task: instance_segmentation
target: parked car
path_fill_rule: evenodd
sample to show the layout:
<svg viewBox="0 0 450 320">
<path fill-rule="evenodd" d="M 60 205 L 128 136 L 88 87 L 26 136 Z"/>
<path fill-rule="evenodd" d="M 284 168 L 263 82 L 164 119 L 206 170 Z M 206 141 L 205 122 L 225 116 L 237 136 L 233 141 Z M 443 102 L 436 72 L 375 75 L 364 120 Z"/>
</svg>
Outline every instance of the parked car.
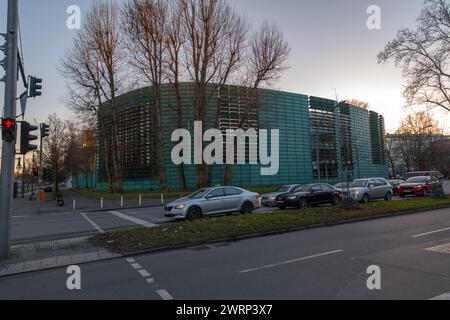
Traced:
<svg viewBox="0 0 450 320">
<path fill-rule="evenodd" d="M 406 179 L 417 177 L 426 177 L 424 176 L 430 177 L 437 180 L 445 178 L 444 177 L 444 176 L 441 172 L 437 171 L 419 171 L 415 172 L 409 172 L 405 174 Z"/>
<path fill-rule="evenodd" d="M 256 208 L 260 207 L 260 196 L 256 193 L 235 187 L 218 187 L 216 188 L 207 188 L 201 189 L 184 198 L 179 199 L 166 205 L 165 210 L 165 216 L 176 219 L 185 219 L 192 220 L 200 218 L 207 215 L 224 214 L 229 214 L 237 212 L 244 214 L 251 214 Z"/>
<path fill-rule="evenodd" d="M 338 190 L 344 193 L 346 193 L 348 190 L 353 188 L 353 182 L 344 182 L 342 183 L 337 183 L 334 187 Z"/>
<path fill-rule="evenodd" d="M 408 195 L 423 196 L 429 195 L 432 191 L 434 184 L 439 183 L 436 179 L 431 176 L 421 176 L 419 177 L 411 177 L 405 182 L 399 185 L 400 193 L 400 197 L 404 197 Z"/>
<path fill-rule="evenodd" d="M 306 207 L 310 205 L 327 204 L 331 204 L 337 206 L 342 202 L 342 193 L 332 186 L 328 184 L 306 184 L 298 187 L 291 192 L 282 194 L 276 197 L 277 205 L 280 209 L 293 208 L 302 208 Z"/>
<path fill-rule="evenodd" d="M 399 179 L 396 179 L 392 180 L 388 180 L 389 184 L 393 187 L 393 195 L 398 195 L 400 194 L 400 190 L 399 185 L 405 182 L 404 180 Z"/>
<path fill-rule="evenodd" d="M 262 195 L 261 205 L 268 207 L 276 207 L 277 205 L 276 199 L 279 195 L 292 192 L 292 191 L 301 185 L 298 184 L 296 185 L 286 185 L 282 186 L 275 192 L 270 193 Z"/>
<path fill-rule="evenodd" d="M 360 179 L 354 180 L 352 194 L 355 200 L 364 203 L 368 203 L 370 200 L 381 199 L 388 201 L 392 200 L 393 193 L 393 189 L 386 179 L 382 178 L 369 178 L 367 179 Z"/>
</svg>

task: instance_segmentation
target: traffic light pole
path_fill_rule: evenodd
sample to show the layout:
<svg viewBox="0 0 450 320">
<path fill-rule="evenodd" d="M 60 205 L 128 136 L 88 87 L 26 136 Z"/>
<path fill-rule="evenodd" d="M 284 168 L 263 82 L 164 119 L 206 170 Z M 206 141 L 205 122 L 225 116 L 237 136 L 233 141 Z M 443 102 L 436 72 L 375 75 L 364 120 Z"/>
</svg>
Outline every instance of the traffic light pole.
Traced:
<svg viewBox="0 0 450 320">
<path fill-rule="evenodd" d="M 13 192 L 14 176 L 15 138 L 10 142 L 3 140 L 2 151 L 2 165 L 1 163 L 2 172 L 0 182 L 0 259 L 8 258 L 10 252 L 11 240 L 12 218 Z M 5 85 L 4 114 L 4 118 L 16 118 L 17 71 L 18 61 L 17 53 L 18 47 L 18 0 L 8 0 L 7 29 L 7 57 Z"/>
<path fill-rule="evenodd" d="M 37 199 L 38 213 L 40 213 L 41 203 L 41 187 L 43 171 L 42 165 L 43 161 L 43 157 L 42 146 L 43 146 L 42 139 L 43 139 L 42 134 L 42 130 L 41 128 L 40 140 L 39 159 L 39 171 L 38 176 Z M 42 124 L 41 127 L 42 129 Z"/>
</svg>

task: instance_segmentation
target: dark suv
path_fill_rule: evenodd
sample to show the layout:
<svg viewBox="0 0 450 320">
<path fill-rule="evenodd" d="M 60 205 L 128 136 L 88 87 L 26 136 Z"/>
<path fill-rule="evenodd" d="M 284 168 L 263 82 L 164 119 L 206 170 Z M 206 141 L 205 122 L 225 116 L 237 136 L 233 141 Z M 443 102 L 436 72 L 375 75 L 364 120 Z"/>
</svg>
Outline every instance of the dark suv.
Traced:
<svg viewBox="0 0 450 320">
<path fill-rule="evenodd" d="M 292 192 L 279 195 L 276 200 L 277 201 L 277 205 L 280 209 L 293 208 L 303 208 L 312 205 L 327 204 L 331 204 L 337 206 L 341 203 L 343 198 L 342 193 L 331 185 L 321 183 L 323 184 L 308 184 L 300 186 L 293 190 Z"/>
</svg>

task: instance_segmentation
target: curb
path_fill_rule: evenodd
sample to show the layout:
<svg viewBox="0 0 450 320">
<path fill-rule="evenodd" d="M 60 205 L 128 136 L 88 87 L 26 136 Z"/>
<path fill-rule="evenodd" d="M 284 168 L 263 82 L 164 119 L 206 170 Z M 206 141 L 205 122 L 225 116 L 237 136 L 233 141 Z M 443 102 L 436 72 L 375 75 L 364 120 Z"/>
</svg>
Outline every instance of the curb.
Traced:
<svg viewBox="0 0 450 320">
<path fill-rule="evenodd" d="M 435 211 L 443 209 L 450 208 L 450 205 L 439 206 L 426 208 L 404 210 L 376 215 L 370 217 L 366 217 L 351 219 L 347 219 L 330 222 L 326 222 L 317 224 L 300 226 L 296 227 L 281 229 L 250 234 L 206 241 L 201 241 L 193 243 L 180 245 L 148 249 L 126 253 L 122 252 L 116 252 L 108 248 L 106 248 L 116 253 L 122 254 L 125 257 L 137 256 L 146 254 L 150 254 L 183 249 L 199 246 L 219 243 L 228 242 L 234 242 L 268 236 L 277 235 L 301 231 L 348 224 L 381 219 L 392 217 L 415 214 L 430 211 Z"/>
</svg>

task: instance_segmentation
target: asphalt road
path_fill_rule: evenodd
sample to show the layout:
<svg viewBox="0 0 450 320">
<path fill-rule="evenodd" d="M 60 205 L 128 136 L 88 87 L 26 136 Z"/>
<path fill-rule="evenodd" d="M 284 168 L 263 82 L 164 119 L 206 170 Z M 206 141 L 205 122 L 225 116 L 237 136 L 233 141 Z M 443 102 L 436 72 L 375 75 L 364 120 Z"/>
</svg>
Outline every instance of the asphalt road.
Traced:
<svg viewBox="0 0 450 320">
<path fill-rule="evenodd" d="M 0 299 L 172 299 L 322 299 L 430 299 L 450 292 L 450 210 L 446 209 L 416 214 L 382 219 L 253 239 L 232 243 L 136 256 L 128 262 L 125 258 L 82 265 L 82 290 L 70 292 L 66 287 L 66 269 L 60 269 L 0 278 Z M 366 283 L 368 278 L 367 267 L 377 265 L 381 271 L 381 290 L 368 290 Z M 426 250 L 439 245 L 446 245 L 447 254 Z"/>
<path fill-rule="evenodd" d="M 139 227 L 173 222 L 173 220 L 164 216 L 164 207 L 152 207 L 150 208 L 128 209 L 127 210 L 84 213 L 65 213 L 33 214 L 13 215 L 13 243 L 17 244 L 29 242 L 60 239 L 95 234 L 100 230 L 107 231 L 133 227 Z M 270 208 L 260 208 L 254 213 L 262 213 L 275 210 Z"/>
</svg>

